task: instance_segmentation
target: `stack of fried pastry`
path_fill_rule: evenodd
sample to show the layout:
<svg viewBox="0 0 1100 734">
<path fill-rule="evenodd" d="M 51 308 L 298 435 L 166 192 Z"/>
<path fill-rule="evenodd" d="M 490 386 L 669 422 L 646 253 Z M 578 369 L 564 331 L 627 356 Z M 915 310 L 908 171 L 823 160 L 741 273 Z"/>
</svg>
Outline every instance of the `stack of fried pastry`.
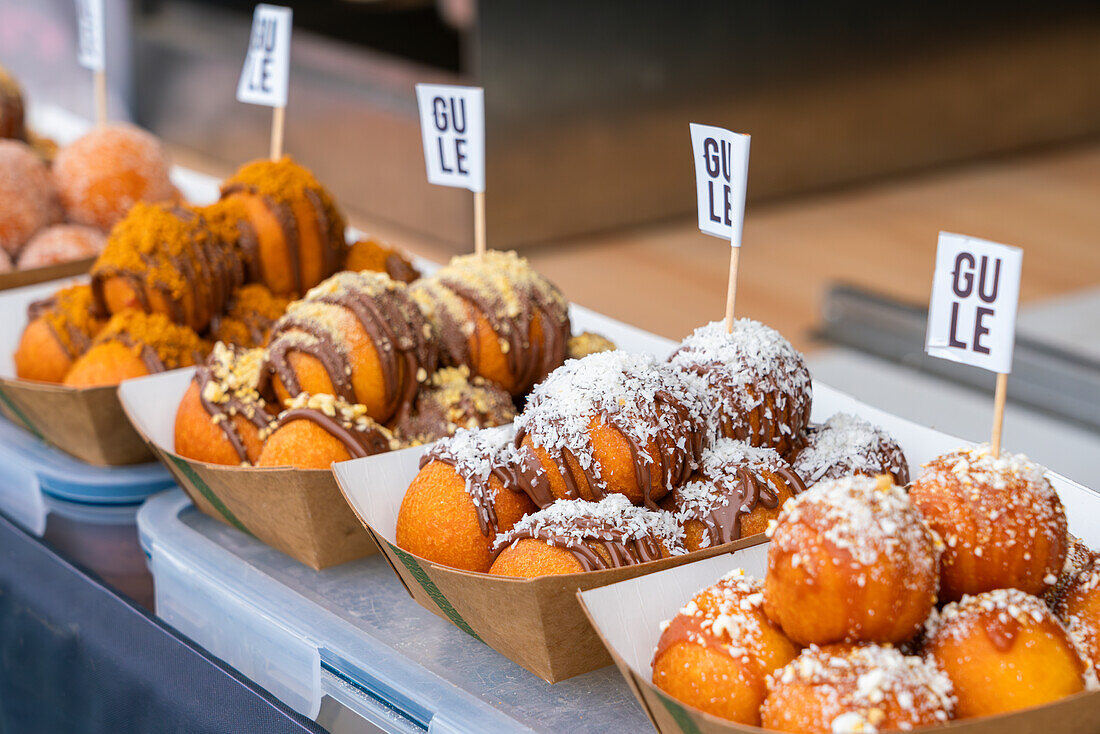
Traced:
<svg viewBox="0 0 1100 734">
<path fill-rule="evenodd" d="M 899 447 L 885 432 L 853 416 L 837 415 L 821 426 L 809 426 L 811 383 L 801 355 L 778 333 L 760 323 L 742 319 L 731 334 L 717 322 L 693 333 L 668 361 L 619 351 L 599 351 L 565 363 L 537 385 L 515 422 L 515 432 L 476 432 L 443 442 L 422 457 L 421 470 L 408 488 L 397 519 L 397 545 L 426 559 L 465 570 L 519 576 L 572 573 L 642 563 L 733 542 L 762 533 L 789 500 L 831 472 L 875 474 L 889 471 L 903 478 L 907 469 Z M 509 511 L 492 515 L 501 502 Z"/>
<path fill-rule="evenodd" d="M 824 479 L 785 505 L 770 530 L 766 575 L 762 581 L 736 571 L 698 594 L 664 627 L 653 659 L 653 682 L 666 693 L 702 711 L 743 724 L 790 732 L 856 732 L 906 730 L 1038 706 L 1096 686 L 1100 616 L 1100 567 L 1091 551 L 1067 534 L 1065 512 L 1043 469 L 1024 457 L 979 446 L 945 454 L 928 463 L 906 493 L 889 473 Z"/>
</svg>

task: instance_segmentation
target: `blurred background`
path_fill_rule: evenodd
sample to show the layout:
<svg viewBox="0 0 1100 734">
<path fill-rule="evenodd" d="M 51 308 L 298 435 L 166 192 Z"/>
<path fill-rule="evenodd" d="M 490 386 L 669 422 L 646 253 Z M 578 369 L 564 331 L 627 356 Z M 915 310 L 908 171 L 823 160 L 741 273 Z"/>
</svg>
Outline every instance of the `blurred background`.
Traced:
<svg viewBox="0 0 1100 734">
<path fill-rule="evenodd" d="M 753 134 L 738 312 L 772 324 L 811 355 L 815 376 L 881 407 L 976 440 L 988 435 L 992 375 L 922 357 L 924 321 L 938 230 L 955 231 L 1024 247 L 1023 305 L 1005 440 L 1078 479 L 1100 481 L 1093 459 L 1100 443 L 1100 4 L 1065 0 L 892 3 L 850 0 L 829 3 L 623 0 L 314 0 L 296 3 L 286 149 L 333 189 L 355 224 L 422 255 L 442 259 L 472 246 L 472 205 L 469 192 L 426 184 L 413 88 L 415 81 L 473 83 L 486 89 L 489 246 L 521 249 L 578 303 L 675 339 L 723 312 L 728 248 L 696 231 L 688 121 L 705 122 Z M 111 116 L 133 120 L 163 137 L 180 163 L 218 176 L 267 151 L 270 110 L 234 101 L 253 5 L 235 0 L 106 0 Z M 76 66 L 72 0 L 0 0 L 0 60 L 22 80 L 32 104 L 55 104 L 91 117 L 89 74 Z"/>
</svg>

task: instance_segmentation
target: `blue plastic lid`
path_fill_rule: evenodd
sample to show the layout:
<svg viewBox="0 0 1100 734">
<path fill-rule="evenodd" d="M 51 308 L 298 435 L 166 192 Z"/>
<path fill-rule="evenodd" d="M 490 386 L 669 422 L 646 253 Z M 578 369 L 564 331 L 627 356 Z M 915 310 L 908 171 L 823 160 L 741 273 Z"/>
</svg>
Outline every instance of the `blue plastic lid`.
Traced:
<svg viewBox="0 0 1100 734">
<path fill-rule="evenodd" d="M 33 436 L 0 416 L 0 481 L 24 483 L 33 478 L 44 493 L 75 502 L 116 505 L 140 503 L 151 495 L 174 486 L 175 482 L 167 469 L 158 462 L 116 467 L 97 466 L 83 462 Z"/>
</svg>

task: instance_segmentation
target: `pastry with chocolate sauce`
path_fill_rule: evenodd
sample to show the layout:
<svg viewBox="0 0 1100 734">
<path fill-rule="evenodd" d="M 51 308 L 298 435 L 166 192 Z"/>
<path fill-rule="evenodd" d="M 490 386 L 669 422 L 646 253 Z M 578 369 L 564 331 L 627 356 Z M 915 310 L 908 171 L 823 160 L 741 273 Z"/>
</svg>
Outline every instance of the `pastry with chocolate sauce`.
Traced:
<svg viewBox="0 0 1100 734">
<path fill-rule="evenodd" d="M 490 569 L 491 574 L 525 578 L 559 574 L 568 574 L 634 565 L 685 553 L 682 543 L 682 531 L 670 513 L 634 506 L 622 494 L 612 494 L 597 502 L 581 500 L 561 500 L 518 521 L 509 531 L 498 536 L 494 544 L 496 556 Z"/>
<path fill-rule="evenodd" d="M 1060 605 L 1069 589 L 1077 582 L 1079 574 L 1092 564 L 1098 557 L 1087 544 L 1072 534 L 1067 533 L 1067 553 L 1062 569 L 1055 584 L 1043 594 L 1042 599 L 1057 613 Z"/>
<path fill-rule="evenodd" d="M 244 165 L 222 185 L 222 200 L 233 202 L 243 221 L 250 226 L 256 241 L 259 280 L 277 295 L 297 298 L 342 268 L 346 256 L 345 219 L 329 193 L 315 178 L 311 172 L 287 156 L 278 161 L 256 160 Z"/>
<path fill-rule="evenodd" d="M 409 289 L 438 332 L 443 363 L 450 366 L 466 365 L 473 374 L 497 383 L 514 396 L 524 395 L 564 361 L 571 328 L 567 302 L 557 287 L 532 269 L 526 260 L 515 253 L 490 250 L 483 254 L 459 256 L 430 276 L 418 280 Z"/>
<path fill-rule="evenodd" d="M 223 465 L 249 465 L 258 459 L 263 444 L 261 433 L 274 418 L 258 389 L 263 361 L 263 349 L 244 349 L 218 342 L 204 364 L 199 367 L 177 410 L 174 432 L 174 447 L 177 454 L 194 460 Z"/>
<path fill-rule="evenodd" d="M 210 329 L 210 338 L 247 349 L 265 346 L 274 323 L 286 312 L 290 299 L 273 295 L 265 286 L 259 283 L 253 283 L 241 287 L 234 291 L 230 298 L 225 312 L 212 318 Z"/>
<path fill-rule="evenodd" d="M 286 409 L 266 428 L 260 432 L 265 442 L 255 465 L 259 467 L 273 467 L 286 466 L 302 469 L 329 469 L 333 463 L 385 452 L 398 448 L 399 444 L 387 428 L 371 419 L 364 405 L 350 403 L 334 395 L 302 393 L 286 402 Z"/>
<path fill-rule="evenodd" d="M 73 387 L 85 387 L 115 385 L 124 380 L 193 365 L 202 361 L 211 348 L 192 329 L 172 322 L 161 313 L 148 314 L 138 311 L 125 311 L 112 317 L 97 335 L 86 352 L 76 360 L 64 380 L 64 384 Z"/>
<path fill-rule="evenodd" d="M 1090 672 L 1063 625 L 1041 600 L 1017 589 L 1000 589 L 963 597 L 962 601 L 950 603 L 929 622 L 924 651 L 926 656 L 937 663 L 951 679 L 958 699 L 957 717 L 964 718 L 994 715 L 1045 704 L 1085 690 Z"/>
<path fill-rule="evenodd" d="M 766 677 L 795 658 L 799 650 L 764 613 L 762 607 L 763 583 L 737 569 L 712 586 L 696 594 L 673 619 L 665 624 L 653 658 L 653 683 L 670 696 L 709 714 L 742 724 L 760 726 L 760 707 L 766 695 Z"/>
<path fill-rule="evenodd" d="M 0 250 L 13 257 L 40 230 L 61 220 L 62 214 L 57 194 L 48 168 L 29 146 L 17 140 L 0 139 Z"/>
<path fill-rule="evenodd" d="M 886 475 L 878 477 L 851 477 L 821 482 L 786 503 L 770 534 L 764 610 L 799 645 L 851 642 L 901 643 L 913 637 L 921 628 L 936 602 L 942 544 L 924 523 L 920 514 L 903 491 Z"/>
<path fill-rule="evenodd" d="M 548 376 L 533 392 L 517 422 L 516 444 L 520 461 L 517 473 L 520 487 L 542 508 L 558 499 L 580 499 L 596 501 L 610 495 L 623 494 L 630 502 L 657 509 L 657 503 L 673 488 L 684 483 L 692 475 L 702 450 L 704 431 L 698 405 L 676 370 L 648 356 L 617 351 L 594 354 L 580 360 L 571 360 Z"/>
<path fill-rule="evenodd" d="M 1067 519 L 1060 499 L 1045 475 L 1045 469 L 1027 458 L 1004 451 L 995 457 L 988 444 L 952 451 L 924 465 L 922 474 L 910 485 L 909 498 L 947 546 L 943 557 L 940 597 L 944 602 L 1001 588 L 1016 588 L 1034 595 L 1042 595 L 1056 583 L 1067 553 Z"/>
<path fill-rule="evenodd" d="M 104 322 L 94 316 L 92 292 L 89 285 L 73 285 L 60 290 L 48 299 L 34 302 L 29 306 L 27 316 L 28 322 L 14 355 L 16 374 L 18 378 L 58 383 L 62 382 L 76 359 L 88 349 Z"/>
<path fill-rule="evenodd" d="M 248 274 L 247 258 L 243 252 L 214 238 L 201 215 L 192 210 L 169 204 L 137 203 L 111 232 L 105 249 L 91 269 L 93 291 L 101 312 L 116 314 L 133 309 L 150 313 L 159 313 L 198 332 L 204 331 L 214 317 L 224 311 L 234 291 L 244 283 Z"/>
<path fill-rule="evenodd" d="M 397 518 L 396 539 L 398 546 L 428 561 L 471 572 L 488 572 L 493 561 L 493 544 L 500 534 L 511 530 L 517 521 L 536 509 L 527 496 L 515 488 L 510 431 L 460 430 L 453 437 L 439 441 L 421 457 L 420 469 L 404 496 Z"/>
<path fill-rule="evenodd" d="M 899 445 L 889 434 L 860 417 L 845 413 L 836 413 L 823 424 L 810 426 L 804 435 L 803 446 L 792 461 L 792 467 L 807 485 L 811 486 L 824 479 L 835 479 L 855 475 L 874 476 L 888 473 L 899 487 L 909 484 L 908 463 Z"/>
<path fill-rule="evenodd" d="M 420 388 L 411 411 L 394 425 L 395 432 L 404 443 L 411 445 L 423 444 L 454 435 L 460 429 L 487 428 L 511 423 L 516 414 L 511 396 L 499 386 L 483 378 L 470 376 L 468 367 L 444 367 L 432 375 L 429 381 Z"/>
<path fill-rule="evenodd" d="M 761 710 L 762 725 L 766 729 L 785 732 L 878 732 L 915 729 L 946 724 L 955 715 L 956 699 L 951 679 L 934 663 L 915 656 L 908 656 L 889 646 L 840 644 L 808 647 L 792 662 L 767 678 L 767 696 Z"/>
<path fill-rule="evenodd" d="M 56 224 L 42 229 L 29 240 L 19 252 L 16 265 L 20 269 L 36 268 L 88 258 L 96 257 L 106 246 L 106 237 L 100 230 L 82 225 L 64 224 Z"/>
<path fill-rule="evenodd" d="M 347 403 L 366 405 L 368 416 L 382 424 L 393 419 L 400 421 L 410 412 L 420 383 L 425 383 L 436 368 L 436 353 L 430 326 L 408 294 L 405 285 L 380 272 L 339 272 L 308 292 L 304 298 L 291 304 L 272 330 L 268 346 L 267 368 L 280 403 L 302 392 L 335 395 Z"/>
<path fill-rule="evenodd" d="M 1066 589 L 1055 610 L 1060 619 L 1064 621 L 1068 631 L 1078 646 L 1080 652 L 1092 667 L 1094 671 L 1100 667 L 1100 559 L 1094 559 L 1080 570 Z"/>
<path fill-rule="evenodd" d="M 53 164 L 53 173 L 67 217 L 70 221 L 108 231 L 125 216 L 137 202 L 166 202 L 179 200 L 178 192 L 169 179 L 169 162 L 160 141 L 150 133 L 129 124 L 112 124 L 93 129 L 74 142 L 60 150 Z"/>
<path fill-rule="evenodd" d="M 23 94 L 18 81 L 4 67 L 0 65 L 0 139 L 26 140 L 25 121 L 25 108 Z"/>
<path fill-rule="evenodd" d="M 343 269 L 356 272 L 366 270 L 387 273 L 392 279 L 409 284 L 418 279 L 421 274 L 412 264 L 406 255 L 399 250 L 372 238 L 359 239 L 349 247 Z"/>
<path fill-rule="evenodd" d="M 728 333 L 724 322 L 712 322 L 697 329 L 685 339 L 669 359 L 671 364 L 685 373 L 696 387 L 700 402 L 708 408 L 708 425 L 712 434 L 747 441 L 752 445 L 772 448 L 785 458 L 790 458 L 809 422 L 812 400 L 811 379 L 803 357 L 781 334 L 759 322 L 744 318 L 736 320 L 732 333 Z"/>
<path fill-rule="evenodd" d="M 583 333 L 569 337 L 567 348 L 567 359 L 580 359 L 589 355 L 609 351 L 614 351 L 617 347 L 612 341 L 598 334 L 591 332 L 581 332 Z"/>
<path fill-rule="evenodd" d="M 742 441 L 722 438 L 702 451 L 699 470 L 691 481 L 675 489 L 662 503 L 663 507 L 673 513 L 685 531 L 685 547 L 691 552 L 764 533 L 771 521 L 776 519 L 787 500 L 805 490 L 802 480 L 773 449 L 753 447 Z"/>
</svg>

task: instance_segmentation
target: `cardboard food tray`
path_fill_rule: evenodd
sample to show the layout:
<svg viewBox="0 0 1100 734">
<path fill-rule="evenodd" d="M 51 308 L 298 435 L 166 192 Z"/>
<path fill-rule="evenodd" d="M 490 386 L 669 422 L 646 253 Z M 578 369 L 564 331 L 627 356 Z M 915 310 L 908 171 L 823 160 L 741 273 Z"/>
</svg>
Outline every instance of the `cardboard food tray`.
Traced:
<svg viewBox="0 0 1100 734">
<path fill-rule="evenodd" d="M 151 461 L 153 456 L 125 417 L 114 386 L 79 388 L 20 379 L 15 376 L 13 355 L 26 325 L 26 309 L 31 302 L 48 297 L 61 288 L 80 279 L 59 280 L 12 290 L 0 294 L 0 312 L 4 317 L 0 323 L 0 409 L 7 417 L 39 438 L 86 462 L 99 465 L 123 465 Z"/>
<path fill-rule="evenodd" d="M 148 447 L 169 469 L 200 511 L 249 534 L 317 570 L 376 553 L 377 546 L 343 497 L 331 471 L 227 466 L 194 461 L 174 452 L 174 424 L 177 407 L 193 376 L 193 368 L 124 381 L 116 393 L 126 415 Z M 594 330 L 633 350 L 653 352 L 662 357 L 669 352 L 671 342 L 579 307 L 571 309 L 575 331 Z M 360 461 L 371 463 L 397 455 L 418 457 L 424 447 L 364 458 Z"/>
<path fill-rule="evenodd" d="M 553 683 L 609 664 L 612 660 L 578 605 L 575 592 L 599 587 L 762 543 L 762 535 L 682 556 L 624 568 L 531 579 L 517 579 L 462 571 L 436 564 L 395 547 L 396 518 L 403 495 L 418 470 L 420 451 L 410 451 L 337 464 L 333 468 L 344 495 L 368 529 L 413 598 L 426 608 L 443 617 L 542 678 Z M 813 419 L 821 422 L 837 411 L 856 413 L 880 425 L 898 426 L 900 420 L 815 382 Z M 894 431 L 903 448 L 915 446 L 909 460 L 926 458 L 922 441 L 927 429 L 908 424 L 909 429 Z M 936 445 L 946 449 L 957 442 L 946 436 Z"/>
<path fill-rule="evenodd" d="M 592 590 L 579 591 L 577 595 L 587 617 L 658 732 L 664 734 L 759 734 L 764 729 L 731 723 L 680 702 L 659 690 L 652 682 L 651 660 L 660 635 L 660 623 L 673 618 L 689 599 L 733 569 L 740 568 L 759 578 L 764 577 L 768 544 Z M 955 721 L 945 726 L 920 729 L 924 732 L 949 732 L 953 734 L 1031 734 L 1035 732 L 1057 732 L 1061 734 L 1081 734 L 1096 732 L 1100 726 L 1100 690 L 1081 693 L 1044 706 L 999 716 Z M 1100 546 L 1100 494 L 1053 473 L 1048 474 L 1066 508 L 1070 531 L 1095 548 Z M 875 420 L 899 439 L 912 465 L 917 465 L 966 442 L 882 413 Z"/>
<path fill-rule="evenodd" d="M 84 274 L 88 272 L 95 261 L 95 256 L 36 268 L 14 270 L 0 274 L 0 291 L 12 289 Z"/>
</svg>

